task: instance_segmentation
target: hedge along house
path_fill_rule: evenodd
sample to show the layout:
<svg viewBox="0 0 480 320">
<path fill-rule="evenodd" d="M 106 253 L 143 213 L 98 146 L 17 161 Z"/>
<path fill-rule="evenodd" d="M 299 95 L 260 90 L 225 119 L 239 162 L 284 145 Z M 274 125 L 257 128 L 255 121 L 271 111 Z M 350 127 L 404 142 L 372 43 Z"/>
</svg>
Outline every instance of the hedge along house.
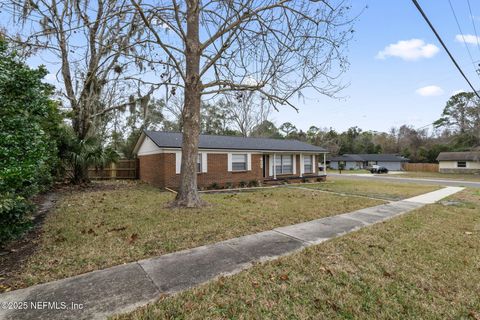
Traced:
<svg viewBox="0 0 480 320">
<path fill-rule="evenodd" d="M 472 151 L 470 152 L 442 152 L 438 155 L 437 160 L 439 163 L 439 172 L 444 173 L 480 173 L 480 151 Z"/>
<path fill-rule="evenodd" d="M 347 170 L 354 169 L 364 169 L 370 166 L 375 165 L 379 165 L 385 167 L 389 170 L 394 171 L 398 171 L 402 170 L 402 163 L 410 161 L 408 159 L 400 155 L 394 154 L 344 154 L 344 155 L 330 158 L 330 167 L 333 169 L 338 169 L 343 163 L 343 169 Z"/>
<path fill-rule="evenodd" d="M 197 162 L 197 181 L 199 189 L 215 185 L 222 186 L 235 186 L 252 182 L 273 182 L 281 180 L 308 180 L 325 179 L 324 173 L 319 174 L 317 162 L 325 162 L 327 151 L 323 148 L 295 140 L 289 140 L 258 138 L 249 138 L 230 136 L 200 135 Z M 169 132 L 143 131 L 135 147 L 134 152 L 139 160 L 139 179 L 159 187 L 179 188 L 180 178 L 182 133 Z"/>
</svg>

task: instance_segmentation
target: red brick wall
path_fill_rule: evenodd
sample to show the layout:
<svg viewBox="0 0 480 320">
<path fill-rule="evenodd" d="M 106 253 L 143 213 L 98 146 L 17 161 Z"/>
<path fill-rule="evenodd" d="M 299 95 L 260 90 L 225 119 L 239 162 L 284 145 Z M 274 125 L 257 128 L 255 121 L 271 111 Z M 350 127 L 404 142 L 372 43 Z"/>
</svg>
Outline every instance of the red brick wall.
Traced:
<svg viewBox="0 0 480 320">
<path fill-rule="evenodd" d="M 224 185 L 231 182 L 233 186 L 237 186 L 241 182 L 247 183 L 253 180 L 262 180 L 262 170 L 260 164 L 261 154 L 252 154 L 251 159 L 252 163 L 250 171 L 234 172 L 228 172 L 228 155 L 226 154 L 208 153 L 207 158 L 207 173 L 197 173 L 197 183 L 199 188 L 206 188 L 215 183 L 221 186 L 226 186 Z M 172 156 L 173 162 L 173 170 L 166 170 L 165 175 L 165 186 L 173 188 L 177 188 L 180 180 L 180 175 L 175 173 L 175 154 L 168 154 Z"/>
<path fill-rule="evenodd" d="M 197 173 L 197 181 L 199 188 L 206 188 L 215 183 L 221 186 L 231 183 L 234 186 L 238 186 L 241 182 L 248 183 L 253 180 L 263 181 L 263 170 L 261 166 L 262 154 L 251 154 L 251 170 L 239 172 L 228 172 L 228 157 L 227 153 L 222 154 L 216 153 L 208 153 L 207 158 L 207 173 Z M 160 154 L 139 156 L 139 179 L 155 186 L 177 189 L 180 181 L 180 174 L 175 173 L 176 162 L 175 153 L 164 153 Z M 300 166 L 303 165 L 300 161 L 300 156 L 296 155 L 296 175 L 283 175 L 278 177 L 295 176 L 300 176 Z M 315 172 L 311 174 L 305 174 L 305 176 L 314 175 L 318 175 L 318 168 L 316 164 L 318 159 L 318 155 L 313 166 Z M 267 178 L 274 178 L 268 176 L 269 165 L 267 156 L 267 161 L 265 165 L 267 170 Z"/>
<path fill-rule="evenodd" d="M 261 164 L 262 154 L 251 154 L 251 170 L 239 172 L 228 172 L 228 154 L 207 153 L 207 173 L 197 173 L 197 183 L 200 188 L 205 188 L 210 186 L 214 183 L 223 186 L 228 183 L 232 183 L 235 187 L 241 182 L 247 183 L 253 180 L 261 181 L 263 178 Z M 176 162 L 175 153 L 166 153 L 162 154 L 139 156 L 139 175 L 140 179 L 158 187 L 167 187 L 177 189 L 180 181 L 180 174 L 175 173 Z"/>
<path fill-rule="evenodd" d="M 155 186 L 164 187 L 165 183 L 164 174 L 163 175 L 164 169 L 164 158 L 165 154 L 154 154 L 152 155 L 139 156 L 139 179 Z"/>
</svg>

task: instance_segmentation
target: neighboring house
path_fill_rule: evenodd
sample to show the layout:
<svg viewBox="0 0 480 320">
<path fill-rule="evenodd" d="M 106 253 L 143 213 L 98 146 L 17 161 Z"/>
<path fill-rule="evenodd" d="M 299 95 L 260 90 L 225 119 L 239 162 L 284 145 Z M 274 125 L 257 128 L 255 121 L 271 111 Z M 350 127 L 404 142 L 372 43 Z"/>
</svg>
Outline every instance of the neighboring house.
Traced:
<svg viewBox="0 0 480 320">
<path fill-rule="evenodd" d="M 439 163 L 439 172 L 446 173 L 458 173 L 462 172 L 475 173 L 480 173 L 480 151 L 473 151 L 469 152 L 441 152 L 437 158 L 437 160 Z"/>
<path fill-rule="evenodd" d="M 402 170 L 402 163 L 410 161 L 408 159 L 400 155 L 394 154 L 346 154 L 339 156 L 330 158 L 330 167 L 337 170 L 342 163 L 345 170 L 356 169 L 364 169 L 372 165 L 376 165 L 383 166 L 392 171 L 398 171 Z"/>
<path fill-rule="evenodd" d="M 199 142 L 199 153 L 197 159 L 197 182 L 200 189 L 216 184 L 220 186 L 233 186 L 254 181 L 266 182 L 270 181 L 292 179 L 303 179 L 314 180 L 320 178 L 324 179 L 324 174 L 319 174 L 317 162 L 325 160 L 327 151 L 323 148 L 295 140 L 287 140 L 260 138 L 249 138 L 230 136 L 200 135 Z M 144 131 L 136 144 L 134 151 L 139 160 L 139 175 L 140 179 L 158 187 L 164 187 L 177 188 L 180 181 L 181 155 L 182 133 Z"/>
</svg>

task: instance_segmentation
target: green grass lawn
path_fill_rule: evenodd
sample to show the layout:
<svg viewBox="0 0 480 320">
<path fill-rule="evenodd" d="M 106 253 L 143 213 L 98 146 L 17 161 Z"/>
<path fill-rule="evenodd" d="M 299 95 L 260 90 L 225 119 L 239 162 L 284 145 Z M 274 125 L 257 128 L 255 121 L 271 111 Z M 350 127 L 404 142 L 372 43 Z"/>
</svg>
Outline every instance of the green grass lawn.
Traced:
<svg viewBox="0 0 480 320">
<path fill-rule="evenodd" d="M 480 182 L 480 174 L 459 174 L 450 173 L 428 172 L 404 172 L 403 174 L 397 175 L 390 175 L 387 177 L 398 177 L 403 178 L 401 177 L 408 178 L 406 177 L 417 178 L 441 179 L 463 180 L 466 181 L 475 181 Z"/>
<path fill-rule="evenodd" d="M 224 278 L 174 296 L 164 296 L 158 302 L 116 319 L 331 319 L 480 319 L 480 259 L 480 190 L 466 190 L 450 198 L 458 204 L 448 206 L 440 204 L 429 205 L 413 212 L 324 243 L 275 261 L 260 264 L 235 276 Z"/>
<path fill-rule="evenodd" d="M 356 195 L 374 197 L 391 200 L 399 200 L 440 189 L 438 186 L 434 186 L 400 183 L 396 183 L 377 181 L 360 180 L 356 179 L 348 180 L 344 178 L 338 179 L 334 177 L 328 177 L 327 181 L 323 183 L 307 184 L 301 186 L 304 187 L 321 190 Z"/>
<path fill-rule="evenodd" d="M 49 214 L 45 220 L 39 246 L 37 250 L 8 282 L 14 288 L 32 285 L 141 259 L 216 242 L 223 240 L 310 220 L 380 204 L 382 201 L 348 197 L 311 191 L 284 188 L 266 189 L 260 191 L 223 194 L 203 194 L 203 198 L 211 205 L 200 209 L 169 209 L 165 207 L 169 201 L 173 200 L 173 194 L 142 184 L 132 184 L 127 187 L 111 190 L 74 192 L 64 196 L 53 213 Z"/>
</svg>

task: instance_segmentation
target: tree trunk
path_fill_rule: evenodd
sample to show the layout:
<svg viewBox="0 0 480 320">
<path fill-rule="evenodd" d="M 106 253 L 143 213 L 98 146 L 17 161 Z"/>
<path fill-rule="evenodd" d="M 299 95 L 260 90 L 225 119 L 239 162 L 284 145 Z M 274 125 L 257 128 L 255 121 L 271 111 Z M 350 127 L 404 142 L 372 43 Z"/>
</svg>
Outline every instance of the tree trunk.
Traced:
<svg viewBox="0 0 480 320">
<path fill-rule="evenodd" d="M 84 105 L 79 106 L 77 105 L 74 109 L 72 120 L 72 125 L 76 140 L 76 143 L 80 144 L 84 140 L 88 137 L 88 132 L 87 119 L 85 119 L 85 114 L 84 110 L 88 107 Z M 88 166 L 84 166 L 80 164 L 78 164 L 73 167 L 73 179 L 70 181 L 74 184 L 78 185 L 91 182 L 88 175 Z M 82 103 L 82 101 L 79 102 Z"/>
<path fill-rule="evenodd" d="M 76 165 L 78 166 L 74 166 L 73 171 L 73 177 L 71 181 L 73 184 L 78 185 L 89 183 L 90 181 L 88 174 L 88 168 L 85 167 L 80 165 Z"/>
<path fill-rule="evenodd" d="M 179 191 L 175 200 L 172 206 L 193 208 L 202 206 L 205 203 L 200 199 L 197 188 L 197 174 L 196 169 L 200 129 L 200 110 L 202 85 L 199 77 L 200 69 L 200 51 L 199 28 L 199 5 L 198 0 L 189 0 L 187 3 L 187 22 L 186 61 L 185 88 L 184 111 L 182 116 L 183 128 L 182 155 L 181 171 Z"/>
</svg>

